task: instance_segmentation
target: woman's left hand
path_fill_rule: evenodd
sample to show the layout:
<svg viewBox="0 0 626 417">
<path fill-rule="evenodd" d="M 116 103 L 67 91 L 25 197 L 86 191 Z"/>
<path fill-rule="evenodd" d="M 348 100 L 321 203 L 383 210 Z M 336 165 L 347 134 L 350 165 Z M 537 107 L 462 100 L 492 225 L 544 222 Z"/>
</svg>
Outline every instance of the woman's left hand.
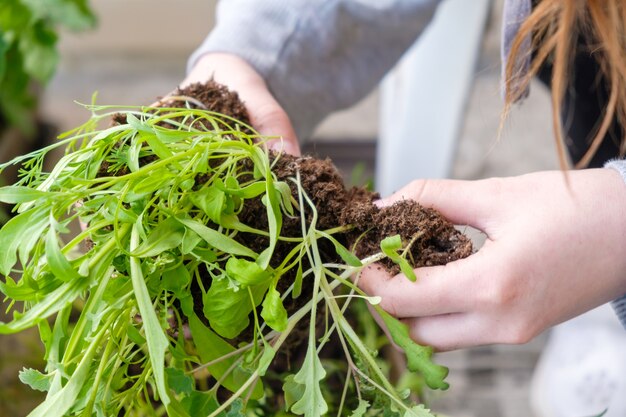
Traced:
<svg viewBox="0 0 626 417">
<path fill-rule="evenodd" d="M 543 172 L 517 177 L 476 181 L 430 180 L 415 181 L 380 203 L 387 205 L 402 199 L 413 199 L 425 206 L 435 208 L 455 224 L 472 226 L 484 232 L 488 238 L 483 247 L 470 257 L 441 266 L 416 269 L 417 281 L 412 282 L 402 275 L 393 277 L 376 267 L 368 267 L 362 273 L 359 284 L 368 294 L 382 296 L 382 308 L 408 324 L 411 335 L 417 342 L 430 345 L 441 351 L 494 343 L 518 344 L 527 342 L 547 328 L 616 298 L 626 293 L 626 186 L 620 175 L 612 169 L 591 169 L 564 173 L 559 171 Z"/>
</svg>

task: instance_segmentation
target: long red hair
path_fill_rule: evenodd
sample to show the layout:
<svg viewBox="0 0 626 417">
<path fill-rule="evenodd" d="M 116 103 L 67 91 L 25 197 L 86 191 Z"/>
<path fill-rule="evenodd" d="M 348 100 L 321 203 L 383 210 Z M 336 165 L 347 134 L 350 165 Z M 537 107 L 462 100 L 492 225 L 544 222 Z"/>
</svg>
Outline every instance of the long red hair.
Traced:
<svg viewBox="0 0 626 417">
<path fill-rule="evenodd" d="M 620 126 L 621 142 L 620 151 L 622 155 L 626 154 L 626 142 L 624 133 L 626 125 L 626 2 L 622 0 L 542 0 L 537 3 L 529 17 L 523 23 L 511 46 L 510 54 L 505 71 L 506 94 L 505 99 L 505 114 L 509 111 L 512 104 L 523 95 L 531 80 L 538 72 L 545 62 L 550 61 L 553 69 L 551 82 L 552 92 L 553 129 L 557 144 L 559 159 L 563 169 L 569 165 L 565 150 L 560 113 L 561 106 L 569 80 L 577 36 L 581 34 L 594 41 L 589 44 L 589 53 L 598 61 L 608 88 L 608 98 L 602 119 L 598 122 L 596 130 L 586 153 L 576 165 L 577 168 L 587 166 L 616 117 Z M 524 40 L 531 37 L 534 52 L 529 71 L 522 80 L 515 79 L 515 62 L 525 58 L 522 54 L 531 52 L 524 48 Z"/>
</svg>

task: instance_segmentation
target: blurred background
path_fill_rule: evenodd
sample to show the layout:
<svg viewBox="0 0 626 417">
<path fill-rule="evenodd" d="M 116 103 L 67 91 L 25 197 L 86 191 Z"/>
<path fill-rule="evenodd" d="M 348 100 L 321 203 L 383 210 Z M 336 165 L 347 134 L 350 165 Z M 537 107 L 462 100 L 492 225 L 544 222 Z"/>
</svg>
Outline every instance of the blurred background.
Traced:
<svg viewBox="0 0 626 417">
<path fill-rule="evenodd" d="M 61 58 L 54 78 L 40 93 L 38 117 L 47 126 L 44 134 L 49 138 L 52 131 L 62 132 L 85 122 L 90 114 L 74 102 L 90 103 L 93 92 L 98 92 L 98 104 L 148 104 L 176 87 L 184 76 L 187 57 L 209 32 L 214 22 L 215 0 L 91 0 L 90 4 L 98 21 L 97 28 L 77 33 L 62 30 L 58 46 Z M 499 59 L 501 0 L 490 2 L 481 29 L 474 60 L 468 67 L 471 79 L 454 134 L 453 149 L 449 152 L 451 164 L 448 175 L 453 178 L 468 179 L 515 175 L 537 170 L 558 168 L 552 136 L 548 93 L 542 85 L 533 85 L 530 97 L 513 111 L 498 136 L 502 105 L 500 94 L 500 63 Z M 433 409 L 453 417 L 532 417 L 528 402 L 528 388 L 532 371 L 546 337 L 541 336 L 528 345 L 511 347 L 501 346 L 441 354 L 437 360 L 450 367 L 450 390 L 437 394 L 431 405 Z M 342 170 L 348 181 L 362 183 L 375 178 L 377 146 L 381 109 L 381 93 L 377 89 L 354 107 L 329 117 L 306 143 L 305 152 L 331 157 Z M 22 416 L 32 407 L 27 400 L 39 401 L 29 389 L 19 390 L 17 372 L 24 366 L 38 366 L 34 359 L 42 354 L 36 336 L 26 334 L 15 337 L 0 336 L 0 416 Z M 18 143 L 5 136 L 0 151 L 0 160 L 5 161 Z"/>
</svg>

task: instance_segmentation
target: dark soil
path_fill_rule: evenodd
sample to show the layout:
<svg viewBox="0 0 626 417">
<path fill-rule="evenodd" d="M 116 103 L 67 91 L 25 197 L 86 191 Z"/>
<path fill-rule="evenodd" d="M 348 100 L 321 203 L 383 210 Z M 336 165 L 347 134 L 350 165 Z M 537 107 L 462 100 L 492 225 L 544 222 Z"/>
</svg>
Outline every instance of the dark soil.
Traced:
<svg viewBox="0 0 626 417">
<path fill-rule="evenodd" d="M 472 252 L 471 241 L 435 210 L 423 207 L 414 201 L 406 200 L 384 208 L 379 208 L 373 203 L 379 195 L 364 188 L 346 188 L 339 172 L 329 159 L 322 160 L 307 156 L 297 157 L 285 154 L 272 154 L 273 171 L 277 179 L 290 185 L 294 198 L 298 201 L 298 191 L 294 182 L 290 180 L 299 174 L 302 187 L 315 205 L 317 213 L 317 230 L 325 230 L 346 226 L 347 232 L 334 234 L 335 238 L 361 258 L 380 252 L 380 241 L 386 237 L 399 234 L 404 244 L 413 241 L 408 258 L 414 267 L 440 265 L 469 256 Z M 173 94 L 182 97 L 190 97 L 200 102 L 209 110 L 222 113 L 249 124 L 249 118 L 238 96 L 211 80 L 208 84 L 196 84 L 178 90 Z M 270 370 L 278 374 L 287 370 L 292 359 L 301 355 L 308 336 L 308 323 L 304 320 L 292 332 L 281 350 L 282 355 L 276 357 Z M 238 215 L 240 221 L 257 229 L 268 230 L 265 204 L 258 198 L 246 201 L 242 210 Z M 234 238 L 259 254 L 269 245 L 267 238 L 252 233 L 238 233 Z M 309 300 L 312 290 L 312 280 L 304 280 L 301 296 L 295 299 L 288 297 L 283 301 L 288 312 L 294 312 Z M 284 216 L 280 235 L 287 237 L 301 237 L 302 229 L 300 215 L 292 217 Z M 322 262 L 342 262 L 331 242 L 324 239 L 318 241 Z M 277 267 L 293 248 L 290 243 L 279 240 L 270 264 Z M 286 275 L 281 278 L 277 289 L 282 292 L 288 288 L 295 278 L 296 271 L 292 269 L 292 276 Z M 166 97 L 160 101 L 165 106 L 181 107 L 186 106 L 199 107 L 192 102 L 186 103 L 181 100 L 170 100 Z M 253 330 L 251 326 L 232 341 L 233 345 L 250 340 Z M 201 293 L 199 289 L 194 296 L 196 309 L 199 317 L 203 318 Z M 394 263 L 383 262 L 383 266 L 392 274 L 400 272 Z M 307 221 L 311 221 L 311 210 L 305 210 Z M 207 274 L 206 285 L 210 285 L 211 279 Z M 196 178 L 197 183 L 203 182 L 203 178 Z"/>
<path fill-rule="evenodd" d="M 406 200 L 384 208 L 379 208 L 372 203 L 380 196 L 364 188 L 346 188 L 339 172 L 329 159 L 321 160 L 309 156 L 295 157 L 290 154 L 274 155 L 274 172 L 277 178 L 288 182 L 297 200 L 297 190 L 295 184 L 287 179 L 300 175 L 302 187 L 314 203 L 318 214 L 317 229 L 322 230 L 349 225 L 355 228 L 337 238 L 360 258 L 380 252 L 380 241 L 386 237 L 399 234 L 405 244 L 413 240 L 409 257 L 414 267 L 441 265 L 469 256 L 472 252 L 472 242 L 434 209 L 426 208 L 411 200 Z M 200 102 L 209 110 L 224 114 L 248 124 L 250 120 L 244 105 L 236 93 L 211 80 L 205 84 L 193 84 L 187 87 L 175 89 L 174 96 L 190 97 Z M 267 229 L 266 207 L 258 200 L 251 200 L 239 217 L 242 222 L 260 229 Z M 301 236 L 300 219 L 284 217 L 281 233 L 285 236 Z M 238 238 L 254 250 L 260 252 L 267 247 L 267 240 L 257 235 L 246 235 L 242 233 Z M 164 98 L 160 100 L 166 106 L 181 107 L 186 106 L 199 107 L 194 103 Z M 278 246 L 272 264 L 277 265 L 291 248 L 285 244 Z M 324 250 L 329 262 L 339 260 L 332 245 Z M 395 264 L 387 264 L 387 268 L 391 273 L 399 272 Z"/>
</svg>

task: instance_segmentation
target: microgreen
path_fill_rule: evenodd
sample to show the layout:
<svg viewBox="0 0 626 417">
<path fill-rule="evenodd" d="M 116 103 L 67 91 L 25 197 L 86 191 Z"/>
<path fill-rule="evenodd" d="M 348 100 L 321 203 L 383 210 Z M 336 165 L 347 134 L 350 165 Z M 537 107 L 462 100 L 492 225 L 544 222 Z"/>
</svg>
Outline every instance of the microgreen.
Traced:
<svg viewBox="0 0 626 417">
<path fill-rule="evenodd" d="M 275 388 L 272 365 L 295 328 L 306 326 L 305 355 L 288 373 L 279 375 L 286 412 L 310 417 L 328 414 L 368 416 L 382 412 L 390 416 L 430 416 L 429 410 L 412 405 L 385 375 L 371 341 L 361 336 L 346 316 L 350 308 L 366 302 L 379 311 L 395 343 L 409 353 L 409 369 L 422 374 L 429 387 L 446 389 L 446 369 L 431 362 L 432 349 L 413 343 L 404 325 L 378 308 L 379 298 L 366 296 L 352 281 L 363 267 L 388 257 L 405 269 L 398 237 L 383 241 L 381 253 L 359 260 L 336 237 L 351 226 L 319 231 L 316 208 L 298 178 L 278 179 L 272 169 L 276 157 L 250 127 L 223 115 L 191 108 L 114 107 L 90 105 L 93 116 L 86 124 L 63 135 L 56 144 L 0 165 L 0 171 L 14 163 L 26 167 L 18 183 L 0 189 L 0 201 L 16 204 L 15 215 L 0 231 L 0 273 L 4 275 L 0 290 L 9 300 L 14 319 L 0 325 L 0 333 L 11 333 L 38 326 L 46 351 L 46 369 L 24 369 L 20 379 L 31 387 L 48 393 L 45 401 L 32 412 L 31 416 L 140 416 L 218 416 L 269 415 Z M 332 337 L 337 339 L 346 364 L 340 399 L 325 386 L 337 366 L 331 366 L 322 354 Z M 244 223 L 239 216 L 251 200 L 263 206 L 264 227 Z M 51 149 L 65 146 L 67 151 L 50 173 L 43 170 L 43 160 Z M 301 236 L 286 236 L 281 233 L 286 218 L 301 220 Z M 336 250 L 336 263 L 324 261 L 319 242 Z M 255 235 L 267 245 L 255 250 L 246 244 L 242 236 Z M 288 244 L 290 248 L 282 260 L 273 257 L 278 246 Z M 117 124 L 100 130 L 96 126 L 116 114 Z M 286 299 L 302 301 L 293 311 L 286 308 Z M 86 226 L 77 234 L 68 233 L 80 220 Z M 318 321 L 326 323 L 321 335 Z"/>
</svg>

